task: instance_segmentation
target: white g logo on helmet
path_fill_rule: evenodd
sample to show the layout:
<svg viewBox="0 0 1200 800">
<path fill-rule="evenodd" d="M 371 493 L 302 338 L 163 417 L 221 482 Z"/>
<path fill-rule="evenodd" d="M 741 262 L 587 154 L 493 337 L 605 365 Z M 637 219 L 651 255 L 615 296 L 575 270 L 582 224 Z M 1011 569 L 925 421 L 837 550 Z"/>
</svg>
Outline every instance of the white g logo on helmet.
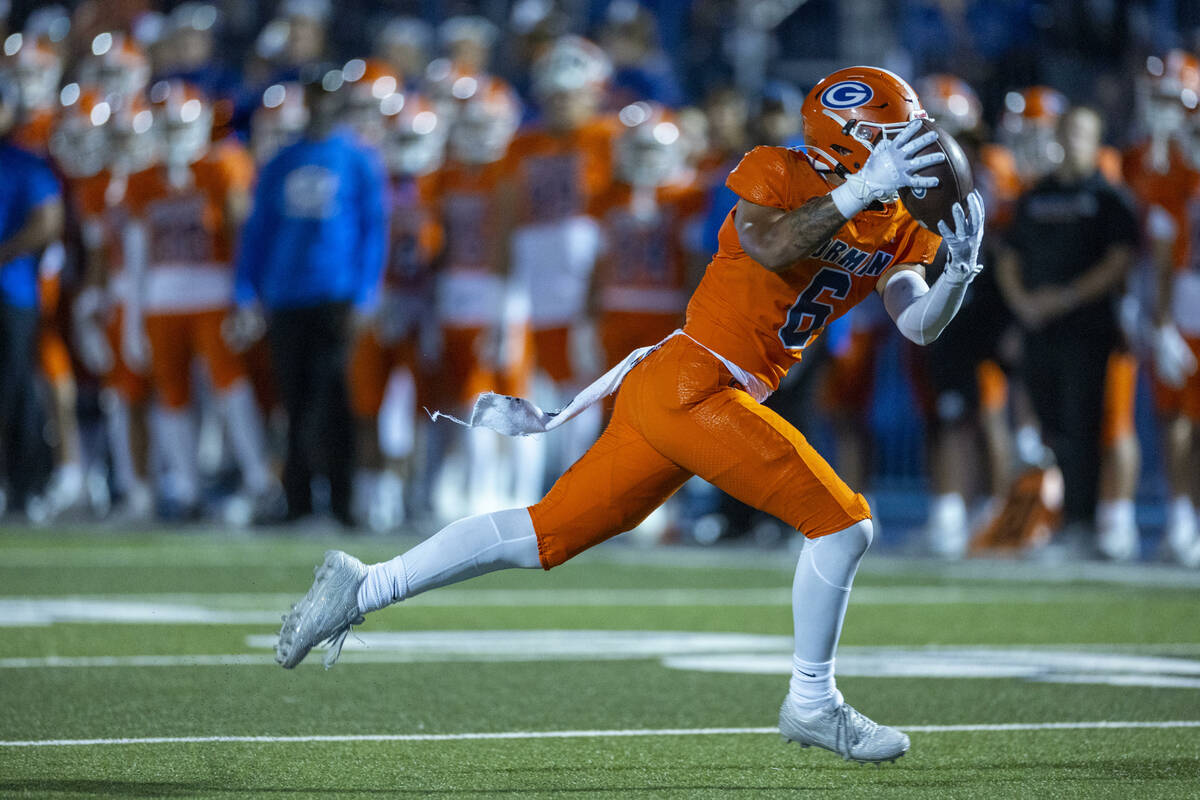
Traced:
<svg viewBox="0 0 1200 800">
<path fill-rule="evenodd" d="M 862 81 L 850 80 L 836 83 L 823 91 L 820 97 L 820 102 L 825 106 L 832 109 L 848 109 L 861 106 L 873 99 L 873 89 Z"/>
</svg>

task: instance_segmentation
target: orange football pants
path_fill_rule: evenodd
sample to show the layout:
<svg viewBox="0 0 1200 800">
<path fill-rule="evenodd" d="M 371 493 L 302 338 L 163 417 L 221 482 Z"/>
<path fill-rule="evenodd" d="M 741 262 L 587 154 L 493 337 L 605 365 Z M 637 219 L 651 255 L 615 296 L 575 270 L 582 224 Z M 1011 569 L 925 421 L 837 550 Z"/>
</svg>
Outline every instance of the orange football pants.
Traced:
<svg viewBox="0 0 1200 800">
<path fill-rule="evenodd" d="M 1176 389 L 1164 384 L 1159 380 L 1154 380 L 1154 392 L 1157 406 L 1161 414 L 1168 417 L 1185 416 L 1195 422 L 1200 423 L 1200 370 L 1190 375 L 1183 387 Z M 1196 359 L 1200 362 L 1200 337 L 1184 337 Z"/>
<path fill-rule="evenodd" d="M 151 392 L 149 379 L 145 376 L 134 372 L 124 361 L 121 354 L 121 335 L 123 310 L 118 306 L 108 323 L 106 331 L 113 358 L 112 368 L 104 378 L 105 387 L 115 392 L 130 405 L 140 405 L 149 399 Z"/>
<path fill-rule="evenodd" d="M 470 406 L 479 394 L 494 390 L 497 385 L 496 373 L 485 362 L 481 355 L 481 349 L 485 344 L 485 338 L 489 333 L 489 327 L 442 327 L 443 353 L 438 373 L 439 393 L 438 403 L 445 402 L 457 407 Z"/>
<path fill-rule="evenodd" d="M 191 367 L 193 359 L 198 356 L 204 360 L 215 390 L 224 392 L 247 373 L 240 359 L 227 345 L 221 333 L 221 324 L 227 312 L 221 309 L 203 311 L 147 314 L 145 321 L 146 332 L 150 347 L 150 373 L 152 382 L 160 400 L 170 409 L 179 409 L 188 405 L 191 395 Z"/>
<path fill-rule="evenodd" d="M 570 351 L 570 329 L 566 326 L 534 330 L 532 334 L 535 364 L 547 373 L 551 380 L 559 384 L 568 383 L 576 378 L 573 361 Z"/>
<path fill-rule="evenodd" d="M 636 526 L 695 473 L 743 502 L 773 515 L 812 538 L 831 534 L 871 516 L 865 499 L 849 488 L 795 427 L 746 393 L 716 358 L 684 336 L 669 340 L 629 373 L 619 391 L 612 420 L 596 443 L 557 481 L 545 498 L 529 509 L 537 537 L 542 566 L 548 570 L 596 544 Z"/>
<path fill-rule="evenodd" d="M 1132 354 L 1125 352 L 1116 352 L 1109 356 L 1105 384 L 1105 398 L 1102 428 L 1102 445 L 1107 447 L 1135 433 L 1135 410 L 1138 362 Z"/>
<path fill-rule="evenodd" d="M 351 409 L 355 416 L 362 419 L 369 419 L 378 416 L 383 404 L 388 383 L 394 369 L 408 368 L 412 373 L 416 389 L 418 407 L 428 404 L 425 384 L 419 372 L 418 344 L 414 335 L 393 343 L 382 343 L 373 332 L 366 332 L 354 343 L 349 363 L 349 389 Z"/>
</svg>

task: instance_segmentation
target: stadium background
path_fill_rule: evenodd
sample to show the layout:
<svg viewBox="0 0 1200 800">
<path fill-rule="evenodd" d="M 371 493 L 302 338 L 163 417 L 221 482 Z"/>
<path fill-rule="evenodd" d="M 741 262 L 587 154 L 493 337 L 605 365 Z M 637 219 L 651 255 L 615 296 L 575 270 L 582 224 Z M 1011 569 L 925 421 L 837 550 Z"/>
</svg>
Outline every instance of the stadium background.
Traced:
<svg viewBox="0 0 1200 800">
<path fill-rule="evenodd" d="M 278 21 L 292 15 L 315 20 L 310 60 L 331 65 L 373 53 L 378 33 L 399 14 L 425 21 L 431 28 L 459 14 L 479 14 L 496 25 L 489 70 L 509 82 L 522 94 L 526 121 L 536 120 L 539 106 L 530 93 L 529 49 L 565 33 L 587 34 L 612 49 L 623 36 L 645 36 L 643 52 L 614 77 L 612 84 L 621 101 L 643 98 L 677 107 L 702 106 L 711 93 L 731 86 L 750 102 L 752 139 L 764 137 L 753 118 L 772 112 L 789 143 L 798 143 L 798 106 L 808 85 L 842 63 L 878 63 L 910 78 L 942 71 L 963 77 L 980 95 L 985 123 L 995 131 L 1010 92 L 1040 83 L 1060 89 L 1072 102 L 1092 105 L 1103 113 L 1106 143 L 1123 148 L 1137 133 L 1135 93 L 1147 56 L 1194 44 L 1200 11 L 1194 4 L 1168 1 L 1078 4 L 1069 2 L 778 2 L 612 3 L 604 2 L 378 3 L 293 0 L 289 3 L 216 3 L 212 60 L 191 72 L 237 106 L 236 135 L 248 137 L 249 112 L 265 85 L 299 75 L 303 64 L 289 63 L 279 41 Z M 872 441 L 871 492 L 881 516 L 904 528 L 919 525 L 925 513 L 928 470 L 924 424 L 904 362 L 903 345 L 892 335 L 875 354 L 877 382 L 868 419 Z M 17 32 L 29 22 L 49 27 L 51 37 L 66 37 L 64 83 L 96 32 L 128 30 L 153 61 L 178 4 L 112 0 L 55 6 L 17 1 L 7 4 L 7 31 Z M 1138 492 L 1140 521 L 1151 535 L 1161 524 L 1164 491 L 1158 433 L 1144 369 L 1139 382 L 1137 421 L 1143 456 Z M 837 449 L 809 389 L 794 402 L 793 415 L 803 418 L 823 453 Z M 99 413 L 84 384 L 81 406 L 84 415 Z M 428 45 L 431 58 L 442 52 L 435 32 Z"/>
</svg>

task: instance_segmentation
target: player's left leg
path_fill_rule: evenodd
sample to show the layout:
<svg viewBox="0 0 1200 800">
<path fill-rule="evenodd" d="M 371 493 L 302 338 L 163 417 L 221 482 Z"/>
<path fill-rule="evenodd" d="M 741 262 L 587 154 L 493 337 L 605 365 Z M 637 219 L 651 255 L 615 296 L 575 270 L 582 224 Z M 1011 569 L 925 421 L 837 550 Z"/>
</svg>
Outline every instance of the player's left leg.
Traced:
<svg viewBox="0 0 1200 800">
<path fill-rule="evenodd" d="M 269 466 L 262 415 L 242 358 L 231 350 L 221 333 L 221 324 L 226 312 L 221 309 L 196 313 L 194 324 L 197 351 L 205 362 L 216 394 L 217 407 L 230 442 L 242 478 L 242 491 L 225 511 L 230 522 L 248 523 L 254 515 L 255 507 L 264 501 L 277 484 Z"/>
<path fill-rule="evenodd" d="M 1106 372 L 1102 442 L 1102 467 L 1096 517 L 1098 550 L 1108 559 L 1122 561 L 1136 558 L 1139 550 L 1139 532 L 1136 524 L 1134 499 L 1136 492 L 1141 455 L 1134 422 L 1134 410 L 1137 376 L 1137 361 L 1129 352 L 1116 352 L 1110 356 Z"/>
<path fill-rule="evenodd" d="M 199 500 L 199 478 L 196 457 L 197 446 L 195 424 L 190 408 L 191 388 L 191 364 L 194 352 L 193 316 L 187 313 L 156 313 L 145 316 L 145 327 L 150 349 L 150 379 L 159 404 L 158 424 L 153 427 L 157 435 L 156 450 L 163 458 L 167 479 L 166 499 L 171 506 L 173 515 L 189 516 L 197 512 Z"/>
</svg>

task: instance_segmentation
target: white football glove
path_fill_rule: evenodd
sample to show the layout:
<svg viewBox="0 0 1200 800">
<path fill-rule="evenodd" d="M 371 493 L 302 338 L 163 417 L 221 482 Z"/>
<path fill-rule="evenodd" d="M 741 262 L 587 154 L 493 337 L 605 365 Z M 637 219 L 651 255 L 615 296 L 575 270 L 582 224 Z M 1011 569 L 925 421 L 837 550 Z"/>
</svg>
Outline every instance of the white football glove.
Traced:
<svg viewBox="0 0 1200 800">
<path fill-rule="evenodd" d="M 252 305 L 235 309 L 222 320 L 221 327 L 221 334 L 227 345 L 236 353 L 240 354 L 245 352 L 264 335 L 266 326 L 265 318 L 260 310 Z"/>
<path fill-rule="evenodd" d="M 943 275 L 951 281 L 961 283 L 969 283 L 981 269 L 978 258 L 984 231 L 985 216 L 982 200 L 978 190 L 973 190 L 965 200 L 970 213 L 964 212 L 963 203 L 955 203 L 952 210 L 954 225 L 953 232 L 944 220 L 938 222 L 938 229 L 947 246 L 948 256 Z"/>
<path fill-rule="evenodd" d="M 938 178 L 934 176 L 920 176 L 915 174 L 920 170 L 945 160 L 945 154 L 940 152 L 920 156 L 916 155 L 920 150 L 937 140 L 937 132 L 931 131 L 913 139 L 921 125 L 921 119 L 912 120 L 894 139 L 882 139 L 876 145 L 862 168 L 846 178 L 845 182 L 831 193 L 834 201 L 843 216 L 850 218 L 874 201 L 890 202 L 896 199 L 899 189 L 906 187 L 931 188 L 938 186 Z"/>
<path fill-rule="evenodd" d="M 1197 369 L 1197 361 L 1188 344 L 1179 333 L 1177 328 L 1171 324 L 1164 324 L 1155 330 L 1152 339 L 1152 352 L 1156 372 L 1166 385 L 1175 389 L 1182 388 L 1188 379 Z"/>
<path fill-rule="evenodd" d="M 72 307 L 74 341 L 79 357 L 87 369 L 95 375 L 106 375 L 112 368 L 114 359 L 113 352 L 101 321 L 108 307 L 108 301 L 103 291 L 99 287 L 91 286 L 80 292 Z"/>
<path fill-rule="evenodd" d="M 122 358 L 129 369 L 138 374 L 146 374 L 150 364 L 150 346 L 144 326 L 137 314 L 130 314 L 127 308 L 122 317 L 121 342 L 121 352 Z"/>
</svg>

